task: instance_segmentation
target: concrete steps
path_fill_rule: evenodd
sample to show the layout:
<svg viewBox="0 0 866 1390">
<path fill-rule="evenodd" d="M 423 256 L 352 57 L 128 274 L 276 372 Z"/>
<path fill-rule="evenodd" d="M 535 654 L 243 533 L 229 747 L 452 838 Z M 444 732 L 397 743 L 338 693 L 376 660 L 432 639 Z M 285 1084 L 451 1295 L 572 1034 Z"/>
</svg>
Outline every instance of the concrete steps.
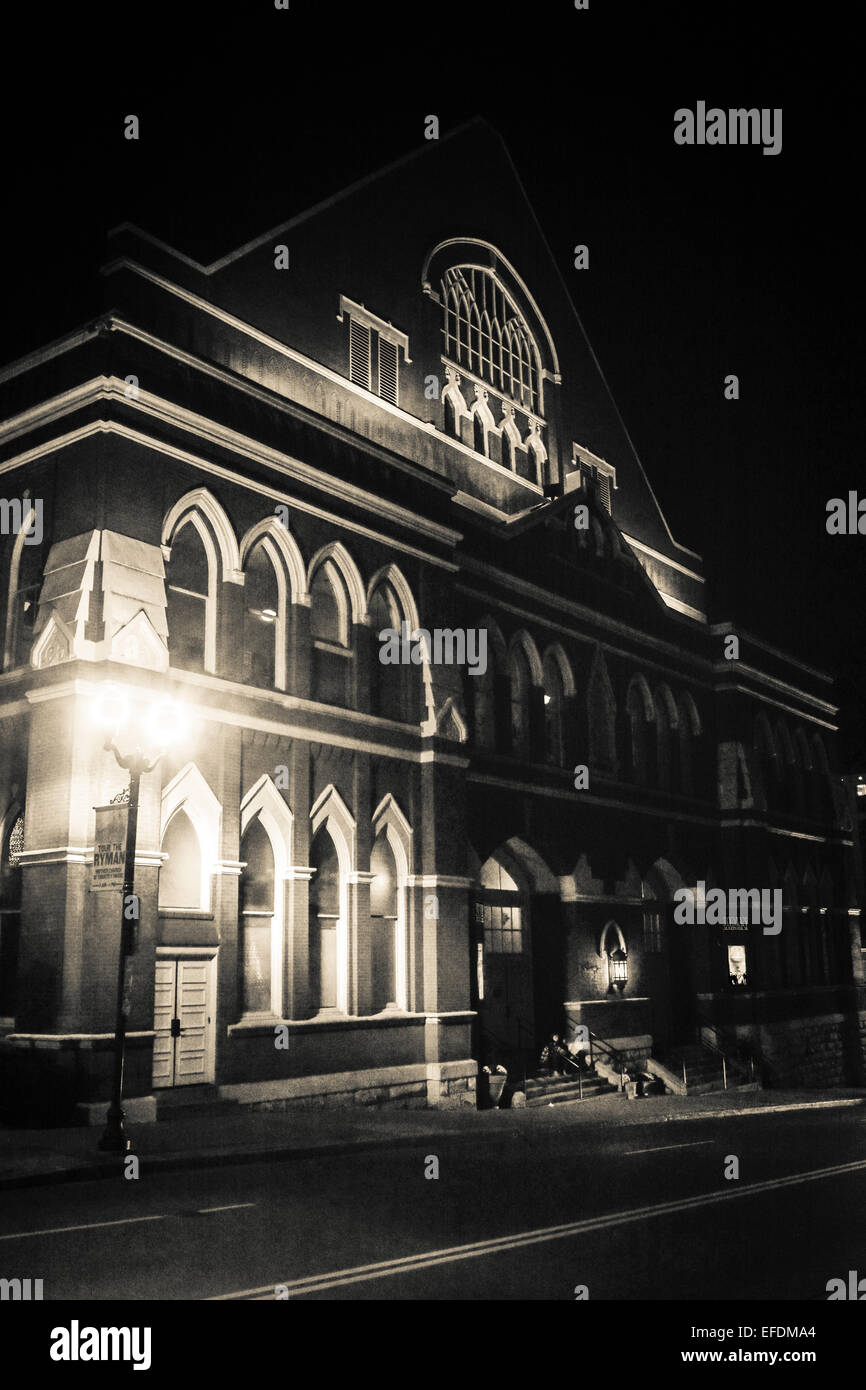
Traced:
<svg viewBox="0 0 866 1390">
<path fill-rule="evenodd" d="M 528 1078 L 526 1086 L 526 1103 L 527 1107 L 565 1103 L 581 1099 L 590 1100 L 605 1095 L 616 1094 L 616 1090 L 607 1081 L 590 1072 L 583 1075 L 581 1096 L 581 1085 L 576 1074 L 560 1077 L 541 1076 Z"/>
</svg>

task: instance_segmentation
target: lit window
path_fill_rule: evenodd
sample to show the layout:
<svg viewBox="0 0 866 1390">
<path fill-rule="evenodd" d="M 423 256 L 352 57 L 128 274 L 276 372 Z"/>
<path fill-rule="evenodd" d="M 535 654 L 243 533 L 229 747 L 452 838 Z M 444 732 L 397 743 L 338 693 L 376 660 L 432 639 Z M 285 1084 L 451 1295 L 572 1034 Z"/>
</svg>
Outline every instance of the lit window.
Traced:
<svg viewBox="0 0 866 1390">
<path fill-rule="evenodd" d="M 441 298 L 444 310 L 443 323 L 444 354 L 534 414 L 540 411 L 538 353 L 516 306 L 489 273 L 478 267 L 464 266 L 447 269 L 441 283 Z"/>
</svg>

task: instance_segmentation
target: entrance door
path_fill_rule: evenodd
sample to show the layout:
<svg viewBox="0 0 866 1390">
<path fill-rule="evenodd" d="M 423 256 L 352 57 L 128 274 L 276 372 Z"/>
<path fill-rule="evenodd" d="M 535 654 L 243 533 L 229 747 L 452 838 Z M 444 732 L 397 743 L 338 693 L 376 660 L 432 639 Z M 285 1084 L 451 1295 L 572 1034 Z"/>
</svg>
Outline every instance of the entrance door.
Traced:
<svg viewBox="0 0 866 1390">
<path fill-rule="evenodd" d="M 473 905 L 475 957 L 474 994 L 480 1024 L 479 1059 L 484 1066 L 504 1065 L 510 1070 L 528 1062 L 534 1049 L 534 1014 L 532 992 L 532 972 L 528 916 L 525 903 L 517 893 L 483 891 L 476 896 Z"/>
<path fill-rule="evenodd" d="M 153 1087 L 168 1087 L 206 1083 L 213 1081 L 213 1010 L 211 988 L 215 958 L 157 957 L 155 977 Z"/>
</svg>

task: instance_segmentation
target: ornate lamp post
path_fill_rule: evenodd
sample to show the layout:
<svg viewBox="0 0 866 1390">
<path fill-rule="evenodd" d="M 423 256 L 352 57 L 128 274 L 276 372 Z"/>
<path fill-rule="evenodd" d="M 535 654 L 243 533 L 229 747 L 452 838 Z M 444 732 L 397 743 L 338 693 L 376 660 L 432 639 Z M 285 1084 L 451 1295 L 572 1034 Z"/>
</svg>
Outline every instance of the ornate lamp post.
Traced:
<svg viewBox="0 0 866 1390">
<path fill-rule="evenodd" d="M 131 1151 L 132 1141 L 125 1133 L 122 1097 L 126 1031 L 130 1002 L 127 983 L 127 963 L 135 948 L 138 904 L 134 894 L 134 873 L 140 784 L 141 776 L 152 770 L 167 749 L 180 741 L 185 729 L 181 710 L 170 699 L 159 699 L 151 707 L 143 725 L 137 722 L 131 740 L 133 751 L 122 755 L 115 742 L 129 723 L 129 703 L 122 689 L 108 685 L 96 698 L 92 711 L 93 719 L 104 735 L 104 750 L 113 752 L 119 766 L 129 772 L 129 789 L 114 800 L 128 801 L 127 829 L 122 893 L 112 1090 L 105 1129 L 98 1143 L 99 1150 L 121 1154 Z"/>
</svg>

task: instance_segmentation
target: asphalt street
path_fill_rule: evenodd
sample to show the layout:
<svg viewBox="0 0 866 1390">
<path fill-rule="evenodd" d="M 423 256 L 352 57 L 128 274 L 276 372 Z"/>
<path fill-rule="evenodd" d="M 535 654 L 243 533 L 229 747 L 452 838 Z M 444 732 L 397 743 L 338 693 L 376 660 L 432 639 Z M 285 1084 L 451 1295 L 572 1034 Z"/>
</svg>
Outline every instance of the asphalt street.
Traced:
<svg viewBox="0 0 866 1390">
<path fill-rule="evenodd" d="M 6 1191 L 0 1194 L 0 1277 L 44 1279 L 44 1300 L 138 1299 L 569 1300 L 585 1285 L 590 1300 L 827 1300 L 827 1281 L 866 1267 L 866 1113 L 859 1107 L 612 1127 L 570 1123 L 566 1106 L 516 1114 L 513 1129 L 453 1135 L 360 1153 L 150 1174 L 144 1162 L 138 1180 L 108 1179 Z M 726 1177 L 733 1157 L 739 1162 L 739 1178 Z"/>
</svg>

